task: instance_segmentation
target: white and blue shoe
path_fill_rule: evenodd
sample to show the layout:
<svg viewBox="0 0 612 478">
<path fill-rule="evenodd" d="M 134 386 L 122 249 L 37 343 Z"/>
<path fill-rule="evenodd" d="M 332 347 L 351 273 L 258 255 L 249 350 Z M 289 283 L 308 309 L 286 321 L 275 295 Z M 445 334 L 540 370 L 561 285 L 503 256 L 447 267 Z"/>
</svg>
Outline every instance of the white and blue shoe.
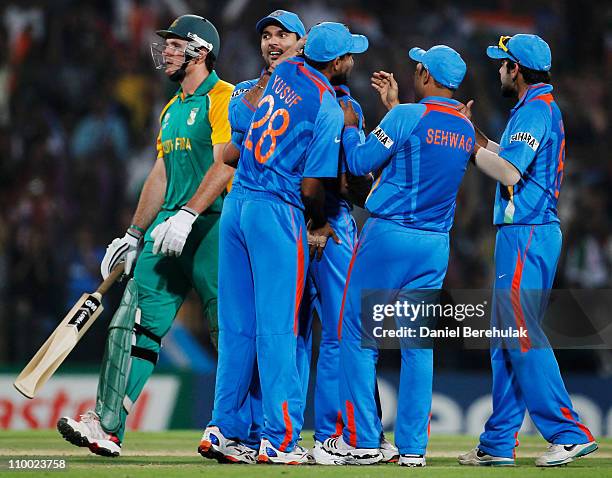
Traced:
<svg viewBox="0 0 612 478">
<path fill-rule="evenodd" d="M 257 451 L 250 448 L 243 444 L 239 441 L 226 438 L 216 426 L 210 426 L 205 429 L 198 448 L 198 453 L 204 457 L 210 459 L 215 459 L 220 463 L 228 463 L 255 464 L 257 460 Z"/>
<path fill-rule="evenodd" d="M 548 449 L 544 454 L 536 459 L 535 464 L 539 467 L 551 467 L 564 465 L 576 460 L 596 451 L 598 448 L 598 444 L 594 441 L 582 444 L 572 444 L 568 445 L 554 444 L 549 444 Z"/>
<path fill-rule="evenodd" d="M 309 464 L 313 463 L 312 458 L 308 450 L 296 444 L 292 450 L 283 452 L 274 447 L 269 440 L 264 438 L 261 442 L 258 456 L 257 457 L 257 462 L 264 464 L 275 464 L 296 465 Z"/>
<path fill-rule="evenodd" d="M 460 465 L 481 466 L 514 466 L 516 461 L 512 458 L 500 457 L 490 455 L 476 447 L 468 452 L 458 456 L 458 461 Z"/>
</svg>

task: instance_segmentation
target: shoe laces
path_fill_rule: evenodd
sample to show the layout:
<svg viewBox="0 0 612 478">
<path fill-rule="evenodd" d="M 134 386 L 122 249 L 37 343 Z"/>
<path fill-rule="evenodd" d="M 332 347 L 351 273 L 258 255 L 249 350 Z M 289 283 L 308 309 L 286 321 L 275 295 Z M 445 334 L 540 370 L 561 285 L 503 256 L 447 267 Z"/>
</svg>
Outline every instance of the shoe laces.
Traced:
<svg viewBox="0 0 612 478">
<path fill-rule="evenodd" d="M 100 421 L 98 416 L 94 411 L 90 410 L 89 410 L 82 414 L 81 413 L 80 418 L 79 420 L 84 423 L 91 423 L 96 421 Z"/>
<path fill-rule="evenodd" d="M 547 449 L 548 452 L 554 452 L 559 451 L 563 449 L 563 445 L 557 444 L 549 443 Z"/>
</svg>

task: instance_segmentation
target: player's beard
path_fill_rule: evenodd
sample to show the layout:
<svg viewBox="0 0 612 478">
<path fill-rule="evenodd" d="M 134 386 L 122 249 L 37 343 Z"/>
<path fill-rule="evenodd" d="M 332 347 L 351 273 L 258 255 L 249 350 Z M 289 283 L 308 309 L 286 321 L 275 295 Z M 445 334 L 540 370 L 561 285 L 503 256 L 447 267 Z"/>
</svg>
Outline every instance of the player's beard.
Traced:
<svg viewBox="0 0 612 478">
<path fill-rule="evenodd" d="M 501 93 L 503 97 L 508 98 L 516 97 L 517 93 L 513 85 L 506 85 L 502 84 L 501 89 Z"/>
<path fill-rule="evenodd" d="M 181 67 L 168 76 L 169 79 L 174 82 L 182 82 L 186 75 L 186 70 L 182 67 Z"/>
<path fill-rule="evenodd" d="M 182 63 L 182 64 L 179 68 L 170 74 L 168 76 L 169 79 L 174 82 L 182 82 L 184 79 L 186 75 L 186 69 L 190 61 L 186 61 Z"/>
<path fill-rule="evenodd" d="M 333 86 L 348 85 L 349 78 L 349 74 L 345 72 L 346 73 L 340 73 L 330 78 L 330 84 Z"/>
<path fill-rule="evenodd" d="M 514 80 L 510 78 L 508 82 L 503 82 L 502 80 L 501 87 L 501 91 L 502 97 L 506 98 L 510 98 L 518 96 L 517 95 L 516 84 L 516 80 Z"/>
</svg>

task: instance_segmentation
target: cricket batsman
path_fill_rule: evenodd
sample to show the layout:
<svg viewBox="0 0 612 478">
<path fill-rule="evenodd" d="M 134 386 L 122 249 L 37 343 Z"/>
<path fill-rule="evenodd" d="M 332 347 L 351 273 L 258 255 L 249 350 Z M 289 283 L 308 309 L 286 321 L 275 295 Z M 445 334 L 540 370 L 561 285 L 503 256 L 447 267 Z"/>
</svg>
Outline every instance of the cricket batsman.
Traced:
<svg viewBox="0 0 612 478">
<path fill-rule="evenodd" d="M 216 345 L 217 317 L 217 278 L 219 223 L 224 191 L 234 171 L 222 162 L 221 154 L 230 137 L 227 109 L 233 86 L 219 79 L 214 69 L 214 63 L 219 54 L 220 42 L 217 30 L 209 20 L 195 15 L 185 15 L 176 19 L 168 29 L 156 32 L 165 42 L 153 44 L 151 50 L 156 68 L 165 70 L 167 76 L 181 85 L 178 91 L 161 112 L 156 161 L 144 185 L 132 223 L 123 237 L 113 240 L 108 247 L 101 265 L 102 276 L 106 277 L 116 264 L 125 260 L 125 271 L 128 276 L 134 267 L 134 278 L 128 281 L 121 305 L 111 321 L 101 370 L 95 411 L 88 411 L 77 420 L 65 416 L 58 421 L 57 428 L 64 438 L 76 446 L 88 447 L 90 451 L 99 455 L 116 457 L 120 455 L 127 417 L 153 370 L 157 361 L 162 339 L 169 330 L 178 310 L 192 287 L 197 291 L 210 326 L 212 342 Z M 201 192 L 198 201 L 190 201 L 197 191 Z"/>
<path fill-rule="evenodd" d="M 362 292 L 367 289 L 409 292 L 418 289 L 440 289 L 447 270 L 449 251 L 449 231 L 453 224 L 456 196 L 474 146 L 474 130 L 469 120 L 457 110 L 463 105 L 452 98 L 465 76 L 466 66 L 460 55 L 448 46 L 438 45 L 426 51 L 416 47 L 410 50 L 409 56 L 417 62 L 414 77 L 417 104 L 399 104 L 382 99 L 391 109 L 365 141 L 360 138 L 357 115 L 350 104 L 343 104 L 345 128 L 342 139 L 348 171 L 356 175 L 381 170 L 366 202 L 366 207 L 371 215 L 364 226 L 354 249 L 347 277 L 338 330 L 340 345 L 340 397 L 344 426 L 341 435 L 324 441 L 322 449 L 332 463 L 365 465 L 379 463 L 383 458 L 380 448 L 381 427 L 375 397 L 377 347 L 362 348 L 362 336 L 373 333 L 362 328 L 361 309 Z M 433 353 L 432 348 L 416 348 L 402 345 L 402 358 L 395 441 L 399 454 L 399 466 L 424 466 L 432 395 Z"/>
<path fill-rule="evenodd" d="M 491 360 L 493 379 L 493 412 L 486 424 L 477 447 L 457 458 L 464 465 L 514 465 L 519 430 L 527 410 L 540 433 L 549 443 L 548 450 L 535 461 L 536 466 L 548 467 L 566 464 L 597 450 L 598 446 L 588 428 L 581 423 L 564 385 L 554 353 L 541 327 L 561 251 L 562 239 L 557 204 L 564 172 L 565 148 L 565 134 L 561 112 L 552 94 L 550 72 L 552 61 L 549 45 L 537 35 L 519 34 L 500 37 L 498 45 L 488 47 L 487 56 L 502 61 L 499 70 L 502 96 L 518 98 L 499 144 L 489 140 L 478 128 L 475 163 L 484 173 L 498 181 L 494 209 L 494 223 L 497 227 L 492 325 L 527 329 L 527 337 L 519 340 L 517 344 L 491 344 Z M 465 113 L 471 117 L 472 100 L 465 107 Z"/>
</svg>

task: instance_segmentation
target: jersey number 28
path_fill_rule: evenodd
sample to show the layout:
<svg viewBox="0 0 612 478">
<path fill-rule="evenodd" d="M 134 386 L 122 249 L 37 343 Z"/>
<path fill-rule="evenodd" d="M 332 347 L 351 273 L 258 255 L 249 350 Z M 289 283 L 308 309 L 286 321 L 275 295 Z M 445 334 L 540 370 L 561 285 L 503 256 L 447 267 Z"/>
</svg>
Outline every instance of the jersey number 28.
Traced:
<svg viewBox="0 0 612 478">
<path fill-rule="evenodd" d="M 285 109 L 278 109 L 272 113 L 274 106 L 274 97 L 271 95 L 267 95 L 258 103 L 258 109 L 267 103 L 267 110 L 264 116 L 258 120 L 254 121 L 251 126 L 249 133 L 245 141 L 245 147 L 252 151 L 253 145 L 251 137 L 253 130 L 266 126 L 255 146 L 254 155 L 258 162 L 265 163 L 271 157 L 275 150 L 277 142 L 277 137 L 283 134 L 289 125 L 290 119 L 289 112 Z M 270 137 L 271 142 L 267 152 L 262 155 L 262 147 L 267 137 Z M 282 117 L 282 123 L 276 128 L 274 128 L 274 122 L 278 117 Z"/>
</svg>

